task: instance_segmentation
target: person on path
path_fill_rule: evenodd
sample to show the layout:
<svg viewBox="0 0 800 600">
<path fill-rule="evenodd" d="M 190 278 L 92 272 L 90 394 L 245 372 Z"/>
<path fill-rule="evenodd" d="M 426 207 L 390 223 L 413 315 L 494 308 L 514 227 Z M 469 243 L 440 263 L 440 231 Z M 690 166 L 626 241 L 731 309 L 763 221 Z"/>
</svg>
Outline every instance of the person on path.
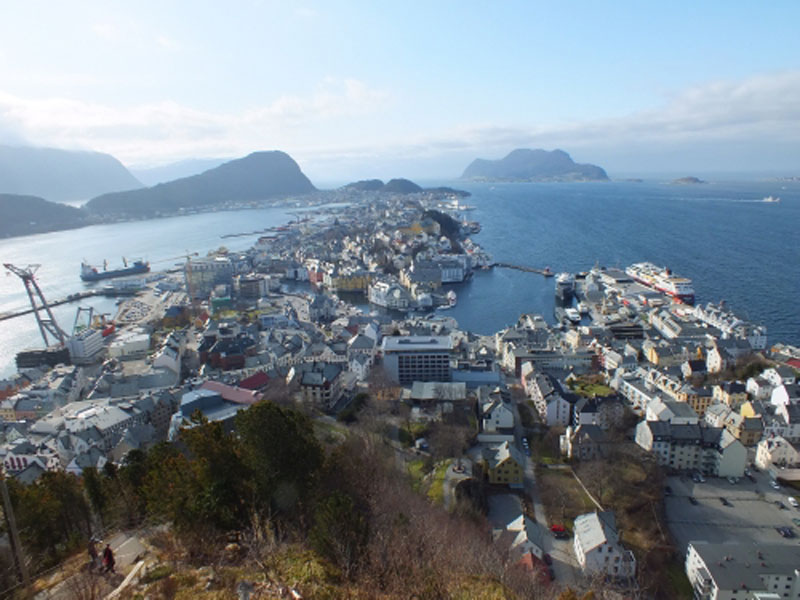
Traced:
<svg viewBox="0 0 800 600">
<path fill-rule="evenodd" d="M 87 550 L 90 558 L 90 568 L 95 569 L 98 565 L 98 552 L 95 539 L 93 536 L 89 541 Z"/>
<path fill-rule="evenodd" d="M 103 552 L 103 564 L 105 568 L 106 572 L 114 573 L 115 559 L 112 551 L 109 544 L 107 544 Z"/>
</svg>

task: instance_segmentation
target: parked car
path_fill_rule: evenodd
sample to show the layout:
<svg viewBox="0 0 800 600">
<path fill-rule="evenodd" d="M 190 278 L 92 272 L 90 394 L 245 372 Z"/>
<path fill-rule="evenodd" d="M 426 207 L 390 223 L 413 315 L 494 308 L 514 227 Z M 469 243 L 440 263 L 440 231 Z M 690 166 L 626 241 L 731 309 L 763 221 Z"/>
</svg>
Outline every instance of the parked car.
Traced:
<svg viewBox="0 0 800 600">
<path fill-rule="evenodd" d="M 792 521 L 794 524 L 795 525 L 800 527 L 800 519 L 796 518 L 793 518 Z"/>
<path fill-rule="evenodd" d="M 569 538 L 569 533 L 563 525 L 557 524 L 553 524 L 550 529 L 553 535 L 558 539 L 565 539 Z"/>
<path fill-rule="evenodd" d="M 550 580 L 550 581 L 554 581 L 556 577 L 554 569 L 551 567 L 549 567 L 547 573 L 548 571 L 548 576 Z"/>
<path fill-rule="evenodd" d="M 780 484 L 776 481 L 775 480 L 771 480 L 770 482 L 770 486 L 774 489 L 776 490 L 780 490 L 781 488 Z"/>
<path fill-rule="evenodd" d="M 724 497 L 720 497 L 719 499 L 721 503 L 725 506 L 732 506 L 730 502 Z"/>
<path fill-rule="evenodd" d="M 789 496 L 787 499 L 788 503 L 793 507 L 796 508 L 800 507 L 800 504 L 793 496 Z"/>
<path fill-rule="evenodd" d="M 665 495 L 672 495 L 673 491 L 671 487 L 671 486 L 668 485 L 664 487 L 664 491 Z"/>
<path fill-rule="evenodd" d="M 545 564 L 549 566 L 552 565 L 552 558 L 548 553 L 544 553 L 543 556 L 543 560 Z"/>
<path fill-rule="evenodd" d="M 695 497 L 691 496 L 688 496 L 688 498 L 689 502 L 693 505 L 698 505 L 698 501 Z"/>
<path fill-rule="evenodd" d="M 777 527 L 776 529 L 781 536 L 785 538 L 792 538 L 796 537 L 795 533 L 791 527 Z"/>
<path fill-rule="evenodd" d="M 786 507 L 784 503 L 779 500 L 776 500 L 775 503 L 780 509 L 786 509 Z"/>
</svg>

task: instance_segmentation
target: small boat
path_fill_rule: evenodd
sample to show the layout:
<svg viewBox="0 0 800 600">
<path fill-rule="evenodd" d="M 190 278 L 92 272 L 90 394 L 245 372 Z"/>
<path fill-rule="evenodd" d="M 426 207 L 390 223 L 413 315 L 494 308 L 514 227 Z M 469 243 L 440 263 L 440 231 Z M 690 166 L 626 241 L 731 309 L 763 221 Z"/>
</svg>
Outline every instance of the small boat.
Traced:
<svg viewBox="0 0 800 600">
<path fill-rule="evenodd" d="M 762 202 L 769 203 L 776 203 L 780 202 L 780 198 L 778 197 L 774 197 L 770 195 L 764 198 L 763 198 Z"/>
<path fill-rule="evenodd" d="M 451 290 L 447 292 L 446 297 L 448 304 L 449 307 L 453 307 L 456 305 L 457 301 L 457 296 L 455 291 Z"/>
<path fill-rule="evenodd" d="M 589 312 L 589 307 L 582 301 L 577 304 L 577 308 L 580 314 L 588 314 Z"/>
<path fill-rule="evenodd" d="M 564 309 L 565 316 L 572 322 L 575 323 L 579 323 L 581 319 L 580 313 L 574 308 L 569 308 Z"/>
</svg>

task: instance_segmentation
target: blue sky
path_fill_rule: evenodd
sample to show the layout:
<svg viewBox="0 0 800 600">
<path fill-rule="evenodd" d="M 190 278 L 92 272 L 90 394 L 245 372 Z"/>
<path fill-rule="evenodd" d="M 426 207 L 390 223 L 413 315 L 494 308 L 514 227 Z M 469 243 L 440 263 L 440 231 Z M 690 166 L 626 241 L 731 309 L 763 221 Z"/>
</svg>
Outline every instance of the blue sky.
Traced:
<svg viewBox="0 0 800 600">
<path fill-rule="evenodd" d="M 265 148 L 288 151 L 315 181 L 374 176 L 456 177 L 474 157 L 497 158 L 517 147 L 565 148 L 576 160 L 603 165 L 611 174 L 771 170 L 800 175 L 800 2 L 408 2 L 251 2 L 106 1 L 98 2 L 3 1 L 0 23 L 0 143 L 44 145 L 109 152 L 130 166 L 158 165 L 187 158 L 234 157 Z"/>
</svg>

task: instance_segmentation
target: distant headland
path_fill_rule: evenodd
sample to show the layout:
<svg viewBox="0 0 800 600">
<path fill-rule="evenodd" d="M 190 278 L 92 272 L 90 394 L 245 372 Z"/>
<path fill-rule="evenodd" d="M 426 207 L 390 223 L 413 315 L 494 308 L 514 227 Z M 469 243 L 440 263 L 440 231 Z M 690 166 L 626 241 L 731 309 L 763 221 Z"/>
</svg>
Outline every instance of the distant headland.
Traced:
<svg viewBox="0 0 800 600">
<path fill-rule="evenodd" d="M 479 181 L 514 182 L 568 182 L 591 181 L 608 181 L 609 179 L 604 169 L 592 164 L 579 164 L 574 162 L 568 153 L 561 150 L 548 151 L 540 149 L 516 149 L 503 158 L 498 160 L 475 159 L 466 169 L 460 178 Z"/>
</svg>

